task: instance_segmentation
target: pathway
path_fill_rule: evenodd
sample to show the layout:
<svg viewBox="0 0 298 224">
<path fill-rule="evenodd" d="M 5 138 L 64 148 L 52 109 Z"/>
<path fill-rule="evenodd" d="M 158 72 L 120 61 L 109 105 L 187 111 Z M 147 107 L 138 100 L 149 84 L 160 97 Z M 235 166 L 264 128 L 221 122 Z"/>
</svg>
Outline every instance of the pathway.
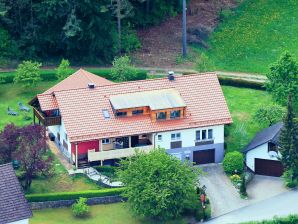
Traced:
<svg viewBox="0 0 298 224">
<path fill-rule="evenodd" d="M 51 141 L 47 141 L 47 144 L 51 151 L 57 158 L 64 167 L 68 170 L 69 170 L 73 169 L 72 165 L 69 163 L 60 151 L 56 145 L 55 142 Z"/>
</svg>

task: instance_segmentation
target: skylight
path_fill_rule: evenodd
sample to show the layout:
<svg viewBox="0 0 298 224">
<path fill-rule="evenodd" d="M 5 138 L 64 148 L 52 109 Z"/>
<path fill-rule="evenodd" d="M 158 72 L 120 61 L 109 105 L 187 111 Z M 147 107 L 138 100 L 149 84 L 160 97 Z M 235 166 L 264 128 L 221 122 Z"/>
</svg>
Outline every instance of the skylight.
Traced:
<svg viewBox="0 0 298 224">
<path fill-rule="evenodd" d="M 109 119 L 110 117 L 110 115 L 107 109 L 103 109 L 103 111 L 102 109 L 103 115 L 105 119 Z"/>
</svg>

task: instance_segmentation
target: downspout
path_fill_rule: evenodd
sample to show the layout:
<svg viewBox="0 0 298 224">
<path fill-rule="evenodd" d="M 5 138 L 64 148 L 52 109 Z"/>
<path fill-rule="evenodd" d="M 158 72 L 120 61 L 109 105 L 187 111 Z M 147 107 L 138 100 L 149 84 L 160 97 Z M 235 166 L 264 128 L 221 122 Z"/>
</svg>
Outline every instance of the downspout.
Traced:
<svg viewBox="0 0 298 224">
<path fill-rule="evenodd" d="M 78 168 L 78 143 L 75 143 L 75 147 L 76 159 L 75 164 L 77 170 Z"/>
</svg>

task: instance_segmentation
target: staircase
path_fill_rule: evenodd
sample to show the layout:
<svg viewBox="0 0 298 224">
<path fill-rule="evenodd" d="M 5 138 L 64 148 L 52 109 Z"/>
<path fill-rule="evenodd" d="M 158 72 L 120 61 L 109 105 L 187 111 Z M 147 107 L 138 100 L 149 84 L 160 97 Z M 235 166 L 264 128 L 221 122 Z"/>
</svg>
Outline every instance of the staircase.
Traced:
<svg viewBox="0 0 298 224">
<path fill-rule="evenodd" d="M 78 163 L 78 169 L 83 169 L 91 167 L 90 166 L 89 162 L 86 160 L 79 160 Z"/>
</svg>

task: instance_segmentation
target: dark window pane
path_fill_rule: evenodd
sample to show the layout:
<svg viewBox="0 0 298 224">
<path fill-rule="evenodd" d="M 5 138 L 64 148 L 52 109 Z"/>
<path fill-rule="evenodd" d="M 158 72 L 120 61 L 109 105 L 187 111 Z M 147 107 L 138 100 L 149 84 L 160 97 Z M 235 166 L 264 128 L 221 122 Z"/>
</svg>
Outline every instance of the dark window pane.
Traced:
<svg viewBox="0 0 298 224">
<path fill-rule="evenodd" d="M 132 113 L 134 115 L 138 115 L 143 114 L 144 111 L 142 110 L 133 110 Z"/>
<path fill-rule="evenodd" d="M 171 111 L 170 114 L 170 118 L 172 119 L 179 118 L 181 113 L 180 110 L 174 110 L 176 111 Z"/>
<path fill-rule="evenodd" d="M 127 114 L 127 112 L 116 112 L 116 116 L 126 116 Z"/>
<path fill-rule="evenodd" d="M 212 129 L 208 129 L 208 139 L 213 139 L 213 130 Z"/>
<path fill-rule="evenodd" d="M 156 115 L 156 119 L 159 120 L 166 119 L 166 112 L 158 112 Z"/>
<path fill-rule="evenodd" d="M 206 138 L 206 130 L 202 130 L 202 140 L 205 140 Z"/>
<path fill-rule="evenodd" d="M 196 140 L 200 140 L 200 131 L 196 131 Z"/>
</svg>

